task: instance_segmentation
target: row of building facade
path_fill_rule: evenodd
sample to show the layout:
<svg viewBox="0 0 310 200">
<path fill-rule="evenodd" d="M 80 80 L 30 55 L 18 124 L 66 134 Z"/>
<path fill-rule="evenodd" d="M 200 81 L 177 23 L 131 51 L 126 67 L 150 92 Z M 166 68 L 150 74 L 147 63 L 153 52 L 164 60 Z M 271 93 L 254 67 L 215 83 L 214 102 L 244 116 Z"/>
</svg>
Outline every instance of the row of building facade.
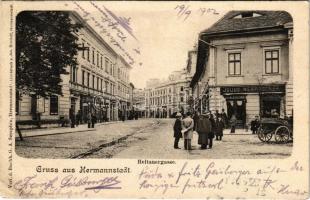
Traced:
<svg viewBox="0 0 310 200">
<path fill-rule="evenodd" d="M 81 48 L 77 56 L 78 65 L 67 69 L 68 74 L 62 76 L 62 96 L 58 95 L 54 95 L 49 98 L 35 98 L 23 95 L 20 99 L 16 97 L 16 118 L 17 122 L 25 122 L 35 120 L 49 121 L 51 123 L 60 119 L 68 119 L 70 112 L 81 114 L 81 120 L 85 122 L 89 112 L 94 113 L 99 121 L 109 121 L 113 120 L 126 119 L 130 110 L 132 109 L 133 92 L 134 86 L 129 81 L 131 66 L 118 54 L 76 13 L 72 12 L 70 16 L 73 23 L 80 22 L 83 26 L 78 33 L 74 33 L 78 38 L 78 43 Z M 94 99 L 98 97 L 102 100 L 98 108 L 94 109 Z"/>
<path fill-rule="evenodd" d="M 140 104 L 140 109 L 144 110 L 146 117 L 168 117 L 177 112 L 196 111 L 200 112 L 222 110 L 226 112 L 229 118 L 235 115 L 239 127 L 245 127 L 255 116 L 268 117 L 275 115 L 279 117 L 293 116 L 293 20 L 289 13 L 281 11 L 231 11 L 213 25 L 199 34 L 198 45 L 194 50 L 188 52 L 188 57 L 186 69 L 172 74 L 167 81 L 161 81 L 157 79 L 150 80 L 143 92 L 145 96 L 144 105 Z"/>
</svg>

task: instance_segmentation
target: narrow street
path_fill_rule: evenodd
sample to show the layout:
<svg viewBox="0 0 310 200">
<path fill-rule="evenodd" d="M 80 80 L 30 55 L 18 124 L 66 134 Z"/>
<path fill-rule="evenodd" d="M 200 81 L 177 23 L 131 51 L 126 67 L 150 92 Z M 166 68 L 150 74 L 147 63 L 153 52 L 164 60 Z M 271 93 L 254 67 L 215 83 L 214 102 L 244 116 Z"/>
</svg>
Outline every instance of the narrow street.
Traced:
<svg viewBox="0 0 310 200">
<path fill-rule="evenodd" d="M 180 140 L 179 145 L 182 149 L 173 149 L 173 132 L 172 128 L 174 119 L 140 119 L 138 120 L 121 122 L 103 125 L 99 125 L 94 129 L 87 131 L 42 136 L 26 137 L 24 142 L 16 138 L 16 152 L 19 156 L 33 158 L 129 158 L 149 158 L 172 159 L 197 159 L 212 158 L 217 159 L 260 158 L 285 158 L 291 155 L 293 143 L 283 144 L 277 144 L 273 142 L 267 143 L 263 143 L 254 135 L 244 132 L 244 130 L 237 130 L 237 133 L 233 135 L 225 133 L 222 141 L 214 141 L 213 149 L 200 150 L 197 141 L 198 136 L 195 134 L 192 143 L 194 150 L 189 152 L 183 149 L 183 140 Z"/>
</svg>

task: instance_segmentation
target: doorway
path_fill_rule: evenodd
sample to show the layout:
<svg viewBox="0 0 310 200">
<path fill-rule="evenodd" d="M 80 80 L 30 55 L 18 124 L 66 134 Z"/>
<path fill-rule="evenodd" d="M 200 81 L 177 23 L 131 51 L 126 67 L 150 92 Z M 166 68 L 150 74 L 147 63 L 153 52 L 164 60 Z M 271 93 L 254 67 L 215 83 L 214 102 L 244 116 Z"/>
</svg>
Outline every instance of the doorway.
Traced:
<svg viewBox="0 0 310 200">
<path fill-rule="evenodd" d="M 232 97 L 228 97 L 226 98 L 227 110 L 227 115 L 229 120 L 231 119 L 233 115 L 237 118 L 236 128 L 243 128 L 245 127 L 246 119 L 246 102 L 245 97 L 240 98 Z"/>
</svg>

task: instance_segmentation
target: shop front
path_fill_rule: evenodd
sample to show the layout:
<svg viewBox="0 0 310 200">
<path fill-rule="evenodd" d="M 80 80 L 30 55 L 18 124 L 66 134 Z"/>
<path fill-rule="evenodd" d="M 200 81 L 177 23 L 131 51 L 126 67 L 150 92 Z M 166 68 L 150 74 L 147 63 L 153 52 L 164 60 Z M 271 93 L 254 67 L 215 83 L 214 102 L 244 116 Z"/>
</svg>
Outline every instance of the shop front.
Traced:
<svg viewBox="0 0 310 200">
<path fill-rule="evenodd" d="M 227 109 L 227 115 L 230 120 L 234 115 L 237 120 L 237 127 L 243 127 L 247 124 L 257 115 L 261 117 L 282 117 L 286 115 L 285 106 L 285 85 L 276 85 L 256 85 L 234 86 L 230 86 L 220 87 L 220 91 L 221 95 L 225 98 Z"/>
</svg>

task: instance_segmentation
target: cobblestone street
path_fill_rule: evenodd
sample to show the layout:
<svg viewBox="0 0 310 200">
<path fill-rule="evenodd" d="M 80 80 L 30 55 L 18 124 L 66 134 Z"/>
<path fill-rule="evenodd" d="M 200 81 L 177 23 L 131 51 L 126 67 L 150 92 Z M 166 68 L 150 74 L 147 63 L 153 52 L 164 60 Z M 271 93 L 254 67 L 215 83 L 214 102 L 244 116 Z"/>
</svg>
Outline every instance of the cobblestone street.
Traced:
<svg viewBox="0 0 310 200">
<path fill-rule="evenodd" d="M 225 130 L 223 140 L 219 141 L 214 140 L 214 144 L 212 149 L 200 150 L 197 141 L 198 136 L 195 134 L 192 143 L 194 150 L 190 151 L 185 151 L 182 145 L 184 140 L 180 140 L 179 146 L 183 149 L 173 149 L 173 142 L 174 140 L 172 127 L 174 121 L 171 119 L 141 119 L 134 121 L 128 121 L 101 125 L 97 125 L 95 129 L 85 129 L 78 132 L 72 132 L 60 134 L 30 137 L 25 137 L 23 142 L 16 138 L 16 152 L 19 156 L 31 158 L 150 158 L 173 159 L 197 159 L 210 158 L 219 159 L 223 158 L 230 159 L 247 158 L 245 159 L 266 158 L 285 158 L 291 155 L 293 143 L 284 144 L 268 143 L 262 143 L 256 136 L 242 130 L 237 130 L 236 134 L 229 134 L 229 130 Z M 49 130 L 42 130 L 42 135 L 44 131 L 46 132 Z"/>
</svg>

